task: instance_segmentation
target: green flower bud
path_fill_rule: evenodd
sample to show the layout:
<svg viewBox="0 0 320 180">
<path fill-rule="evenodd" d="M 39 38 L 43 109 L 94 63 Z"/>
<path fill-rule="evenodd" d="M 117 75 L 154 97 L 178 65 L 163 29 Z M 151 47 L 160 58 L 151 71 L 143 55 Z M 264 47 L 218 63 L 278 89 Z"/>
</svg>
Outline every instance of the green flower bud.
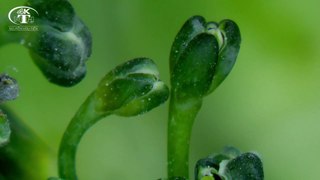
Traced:
<svg viewBox="0 0 320 180">
<path fill-rule="evenodd" d="M 69 31 L 73 28 L 74 24 L 73 20 L 77 19 L 76 14 L 72 6 L 69 1 L 63 0 L 49 0 L 51 1 L 43 0 L 28 0 L 28 5 L 32 7 L 38 11 L 40 20 L 43 25 L 48 25 L 57 29 L 58 29 L 63 32 Z M 37 17 L 37 21 L 39 21 L 38 19 Z"/>
<path fill-rule="evenodd" d="M 197 35 L 205 32 L 205 20 L 203 17 L 199 16 L 194 16 L 187 20 L 176 36 L 174 41 L 172 47 L 170 55 L 170 72 L 172 73 L 174 67 L 183 52 L 191 40 Z"/>
<path fill-rule="evenodd" d="M 176 99 L 184 99 L 195 98 L 197 99 L 203 97 L 208 91 L 213 78 L 215 65 L 218 58 L 218 44 L 215 37 L 209 34 L 204 33 L 198 35 L 190 41 L 188 45 L 184 51 L 181 55 L 174 67 L 171 78 L 171 83 L 172 87 L 175 92 Z"/>
<path fill-rule="evenodd" d="M 229 20 L 224 20 L 220 23 L 210 22 L 206 23 L 204 18 L 200 16 L 195 16 L 187 20 L 177 35 L 173 43 L 170 55 L 170 62 L 171 84 L 172 87 L 171 94 L 168 130 L 168 177 L 184 177 L 188 180 L 188 164 L 190 137 L 194 120 L 202 104 L 202 98 L 210 93 L 217 88 L 230 72 L 235 62 L 240 46 L 240 34 L 239 29 L 233 21 Z M 214 172 L 211 177 L 206 176 L 202 176 L 199 180 L 203 178 L 207 179 L 214 178 Z"/>
<path fill-rule="evenodd" d="M 214 27 L 207 26 L 207 30 L 210 31 L 208 32 L 213 31 L 218 34 L 216 36 L 218 40 L 220 48 L 218 61 L 216 66 L 213 78 L 213 81 L 211 85 L 210 90 L 208 93 L 210 93 L 216 89 L 223 81 L 228 75 L 232 69 L 235 63 L 240 49 L 241 39 L 240 31 L 236 23 L 231 20 L 224 20 L 220 22 L 218 26 Z"/>
<path fill-rule="evenodd" d="M 75 164 L 76 153 L 77 147 L 82 137 L 87 130 L 98 121 L 108 115 L 114 114 L 121 116 L 132 116 L 144 113 L 158 106 L 167 100 L 169 92 L 168 88 L 159 78 L 159 74 L 156 66 L 153 61 L 147 58 L 136 58 L 118 66 L 110 72 L 102 79 L 97 88 L 87 99 L 81 106 L 76 114 L 68 126 L 65 132 L 61 142 L 58 161 L 60 178 L 65 179 L 77 179 Z"/>
<path fill-rule="evenodd" d="M 263 180 L 264 178 L 263 166 L 261 161 L 259 157 L 256 154 L 252 153 L 244 153 L 228 162 L 225 168 L 221 173 L 226 177 L 229 179 L 246 180 Z"/>
<path fill-rule="evenodd" d="M 217 155 L 206 157 L 208 158 L 201 159 L 197 162 L 195 170 L 195 180 L 202 180 L 210 178 L 215 179 L 221 179 L 228 180 L 232 179 L 247 180 L 263 180 L 263 168 L 262 163 L 260 159 L 256 154 L 252 153 L 245 153 L 241 154 L 240 151 L 232 147 L 228 147 L 220 154 L 215 154 Z"/>
<path fill-rule="evenodd" d="M 25 46 L 30 49 L 30 53 L 33 60 L 47 78 L 50 81 L 59 85 L 66 86 L 71 86 L 76 84 L 82 80 L 86 73 L 86 68 L 85 63 L 91 54 L 92 39 L 89 30 L 85 25 L 76 15 L 72 6 L 68 0 L 38 1 L 34 0 L 30 1 L 29 5 L 38 10 L 39 16 L 36 20 L 36 24 L 38 27 L 39 31 L 25 33 L 25 39 L 22 41 Z"/>
<path fill-rule="evenodd" d="M 172 87 L 175 93 L 176 99 L 185 99 L 200 98 L 210 93 L 224 80 L 231 70 L 235 62 L 240 46 L 240 34 L 239 29 L 233 21 L 229 20 L 224 20 L 218 24 L 214 22 L 205 23 L 204 17 L 194 16 L 185 23 L 176 37 L 171 49 L 170 60 L 171 82 Z"/>
<path fill-rule="evenodd" d="M 96 91 L 96 98 L 98 102 L 96 109 L 99 112 L 111 112 L 118 115 L 123 116 L 132 116 L 146 112 L 161 104 L 166 101 L 168 97 L 169 91 L 167 87 L 159 78 L 159 74 L 156 66 L 151 59 L 143 58 L 138 58 L 127 62 L 117 67 L 112 71 L 105 76 L 100 82 Z"/>
<path fill-rule="evenodd" d="M 219 167 L 219 162 L 216 160 L 212 158 L 206 158 L 198 160 L 196 165 L 195 172 L 195 180 L 201 180 L 205 177 L 212 177 L 212 178 L 217 174 Z"/>
</svg>

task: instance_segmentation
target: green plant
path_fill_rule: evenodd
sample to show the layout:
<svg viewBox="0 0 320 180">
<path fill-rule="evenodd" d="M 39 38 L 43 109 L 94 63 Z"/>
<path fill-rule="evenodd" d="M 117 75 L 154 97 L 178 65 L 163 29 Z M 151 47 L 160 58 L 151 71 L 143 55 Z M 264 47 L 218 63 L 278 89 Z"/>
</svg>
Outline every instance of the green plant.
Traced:
<svg viewBox="0 0 320 180">
<path fill-rule="evenodd" d="M 167 100 L 169 92 L 167 86 L 159 80 L 159 73 L 154 63 L 150 59 L 144 58 L 138 58 L 127 62 L 117 67 L 106 75 L 100 82 L 96 90 L 91 94 L 80 108 L 70 123 L 63 137 L 60 148 L 59 155 L 59 173 L 61 178 L 66 179 L 77 179 L 75 167 L 75 156 L 76 150 L 82 136 L 91 126 L 104 117 L 112 114 L 126 117 L 133 116 L 145 113 L 163 103 Z"/>
<path fill-rule="evenodd" d="M 75 168 L 77 146 L 86 131 L 97 122 L 107 116 L 114 115 L 129 117 L 143 114 L 164 103 L 170 96 L 168 128 L 168 180 L 189 180 L 189 146 L 193 123 L 201 107 L 203 98 L 211 93 L 220 85 L 230 72 L 234 65 L 239 51 L 241 39 L 239 29 L 235 22 L 228 20 L 224 20 L 219 23 L 207 22 L 200 16 L 193 16 L 185 23 L 177 35 L 173 43 L 170 56 L 171 91 L 159 78 L 159 73 L 155 64 L 150 58 L 136 58 L 120 65 L 105 75 L 97 87 L 80 107 L 68 126 L 61 141 L 58 158 L 59 178 L 49 178 L 53 179 L 77 180 L 76 167 Z M 11 42 L 20 43 L 29 49 L 32 59 L 49 81 L 58 85 L 70 87 L 78 83 L 84 78 L 86 71 L 85 63 L 91 54 L 92 41 L 90 32 L 84 23 L 77 17 L 73 8 L 69 1 L 63 0 L 28 0 L 27 5 L 39 10 L 42 15 L 37 22 L 40 31 L 32 32 L 10 32 L 5 29 L 10 21 L 2 21 L 0 27 L 0 46 Z M 31 168 L 24 165 L 25 159 L 16 154 L 26 154 L 39 150 L 37 155 L 46 154 L 47 149 L 27 127 L 13 115 L 7 116 L 1 110 L 0 115 L 0 161 L 10 165 L 0 170 L 0 179 L 36 179 L 43 176 L 27 172 Z M 242 154 L 234 148 L 227 148 L 223 153 L 207 157 L 198 161 L 195 170 L 195 180 L 232 179 L 248 179 L 259 180 L 263 179 L 263 170 L 260 158 L 255 153 L 246 153 Z M 16 81 L 7 75 L 1 75 L 0 80 L 0 102 L 14 99 L 18 94 L 18 87 Z M 36 167 L 41 167 L 42 162 L 33 161 Z M 7 109 L 8 114 L 13 114 Z"/>
<path fill-rule="evenodd" d="M 91 34 L 87 27 L 77 16 L 70 2 L 65 0 L 52 0 L 48 1 L 44 0 L 29 0 L 26 4 L 38 10 L 41 15 L 37 20 L 38 31 L 33 32 L 27 31 L 8 31 L 8 27 L 10 23 L 8 19 L 2 22 L 0 28 L 0 45 L 4 45 L 10 43 L 19 43 L 29 49 L 32 58 L 34 62 L 40 69 L 45 76 L 49 81 L 62 86 L 73 86 L 82 80 L 86 73 L 85 63 L 91 54 L 92 39 Z"/>
<path fill-rule="evenodd" d="M 258 155 L 254 153 L 242 153 L 238 150 L 232 147 L 225 147 L 222 153 L 212 155 L 198 161 L 195 168 L 195 180 L 213 180 L 218 179 L 226 180 L 230 179 L 245 180 L 256 180 L 263 179 L 264 175 L 261 161 Z"/>
<path fill-rule="evenodd" d="M 227 76 L 231 70 L 236 60 L 237 55 L 239 51 L 241 41 L 239 28 L 233 21 L 229 20 L 222 21 L 218 24 L 214 22 L 207 23 L 201 16 L 193 16 L 183 26 L 177 35 L 171 49 L 170 60 L 171 84 L 171 94 L 169 111 L 168 134 L 168 177 L 184 177 L 188 179 L 188 170 L 189 144 L 193 123 L 196 116 L 201 107 L 203 98 L 215 90 Z"/>
</svg>

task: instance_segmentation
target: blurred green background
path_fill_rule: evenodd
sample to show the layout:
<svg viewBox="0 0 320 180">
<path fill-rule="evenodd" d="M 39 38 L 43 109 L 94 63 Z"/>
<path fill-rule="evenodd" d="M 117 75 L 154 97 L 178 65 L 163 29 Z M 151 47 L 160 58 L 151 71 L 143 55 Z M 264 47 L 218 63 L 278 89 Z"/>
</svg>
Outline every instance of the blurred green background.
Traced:
<svg viewBox="0 0 320 180">
<path fill-rule="evenodd" d="M 7 72 L 19 81 L 21 91 L 19 99 L 8 104 L 53 150 L 57 151 L 61 137 L 69 121 L 85 98 L 96 86 L 103 75 L 120 63 L 133 58 L 142 56 L 152 58 L 158 64 L 162 79 L 169 85 L 168 60 L 171 45 L 176 34 L 187 18 L 194 15 L 203 15 L 207 20 L 218 21 L 227 18 L 234 20 L 240 27 L 243 39 L 237 62 L 229 77 L 215 92 L 206 98 L 194 126 L 191 144 L 191 173 L 197 159 L 204 157 L 213 152 L 220 152 L 225 145 L 233 145 L 244 151 L 256 151 L 261 155 L 264 165 L 265 179 L 280 180 L 320 179 L 319 169 L 320 155 L 320 110 L 320 87 L 319 83 L 320 71 L 320 38 L 319 34 L 320 28 L 320 2 L 316 0 L 295 1 L 283 0 L 256 1 L 250 0 L 200 0 L 196 1 L 178 0 L 98 0 L 94 1 L 71 1 L 79 15 L 89 27 L 93 36 L 93 52 L 88 64 L 88 72 L 86 78 L 77 86 L 70 88 L 59 87 L 48 82 L 33 63 L 25 48 L 14 43 L 0 48 L 0 72 Z M 101 121 L 88 131 L 81 142 L 78 152 L 77 168 L 79 177 L 85 180 L 120 179 L 127 180 L 131 179 L 150 180 L 166 176 L 166 129 L 168 103 L 147 114 L 132 118 L 109 117 Z M 1 0 L 0 5 L 1 18 L 6 18 L 8 10 L 24 3 L 20 0 Z M 55 171 L 51 175 L 57 175 Z"/>
</svg>

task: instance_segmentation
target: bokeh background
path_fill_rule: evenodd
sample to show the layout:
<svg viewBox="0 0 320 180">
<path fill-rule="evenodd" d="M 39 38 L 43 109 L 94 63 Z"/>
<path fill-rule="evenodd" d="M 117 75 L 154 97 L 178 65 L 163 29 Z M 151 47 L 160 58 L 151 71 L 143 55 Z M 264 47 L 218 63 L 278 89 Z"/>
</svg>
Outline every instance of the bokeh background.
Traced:
<svg viewBox="0 0 320 180">
<path fill-rule="evenodd" d="M 133 58 L 142 56 L 152 58 L 158 65 L 163 80 L 169 85 L 168 58 L 171 45 L 176 34 L 186 19 L 194 15 L 203 15 L 207 20 L 216 21 L 228 18 L 237 22 L 240 28 L 243 40 L 237 62 L 231 74 L 215 92 L 206 98 L 195 122 L 191 144 L 191 173 L 196 160 L 214 152 L 220 152 L 225 145 L 233 145 L 244 151 L 254 151 L 260 154 L 264 162 L 265 180 L 283 180 L 320 179 L 319 169 L 320 155 L 320 90 L 319 80 L 320 74 L 320 20 L 320 2 L 316 0 L 295 1 L 283 0 L 244 0 L 240 1 L 230 0 L 200 0 L 196 1 L 182 0 L 112 0 L 78 1 L 71 1 L 79 15 L 89 27 L 93 36 L 93 52 L 88 64 L 88 72 L 86 78 L 77 86 L 70 88 L 59 87 L 48 82 L 33 63 L 25 48 L 17 44 L 11 44 L 0 48 L 0 72 L 7 72 L 19 81 L 21 91 L 19 99 L 7 104 L 56 152 L 63 133 L 68 123 L 80 105 L 95 87 L 103 75 L 120 63 Z M 151 180 L 166 176 L 166 130 L 168 107 L 167 103 L 147 114 L 133 118 L 109 117 L 101 121 L 88 131 L 80 144 L 77 156 L 77 167 L 79 178 L 86 180 L 121 179 Z M 24 3 L 20 0 L 1 0 L 0 5 L 1 18 L 6 18 L 8 10 Z M 55 176 L 57 172 L 53 171 L 50 175 Z"/>
</svg>

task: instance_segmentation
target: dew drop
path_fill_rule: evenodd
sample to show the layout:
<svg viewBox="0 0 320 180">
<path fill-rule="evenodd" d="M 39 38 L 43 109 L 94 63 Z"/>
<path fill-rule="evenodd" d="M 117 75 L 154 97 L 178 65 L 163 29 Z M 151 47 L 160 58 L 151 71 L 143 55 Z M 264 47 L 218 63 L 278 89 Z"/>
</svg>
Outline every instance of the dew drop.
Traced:
<svg viewBox="0 0 320 180">
<path fill-rule="evenodd" d="M 25 43 L 25 39 L 21 39 L 20 42 L 21 45 L 24 45 Z"/>
<path fill-rule="evenodd" d="M 12 66 L 11 69 L 15 72 L 17 73 L 19 71 L 16 67 Z"/>
</svg>

